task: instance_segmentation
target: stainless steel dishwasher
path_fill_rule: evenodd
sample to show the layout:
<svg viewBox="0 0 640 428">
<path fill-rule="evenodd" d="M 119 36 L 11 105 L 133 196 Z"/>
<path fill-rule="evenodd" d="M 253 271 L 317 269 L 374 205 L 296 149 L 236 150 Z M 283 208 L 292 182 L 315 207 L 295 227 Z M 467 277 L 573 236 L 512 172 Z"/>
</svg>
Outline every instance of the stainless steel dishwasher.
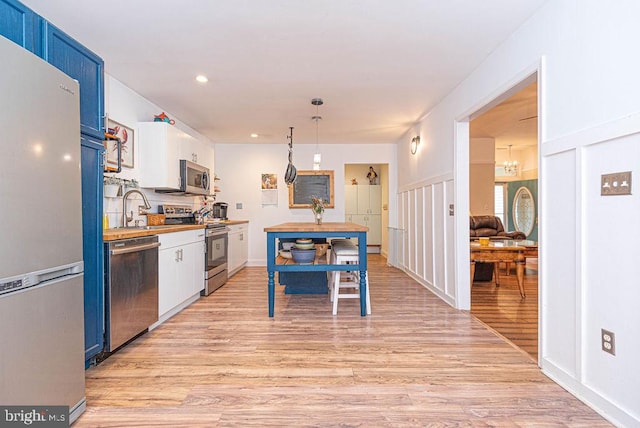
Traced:
<svg viewBox="0 0 640 428">
<path fill-rule="evenodd" d="M 105 294 L 106 337 L 105 351 L 111 352 L 146 330 L 151 325 L 158 321 L 158 250 L 159 244 L 157 236 L 151 236 L 106 242 L 105 262 L 106 281 Z"/>
</svg>

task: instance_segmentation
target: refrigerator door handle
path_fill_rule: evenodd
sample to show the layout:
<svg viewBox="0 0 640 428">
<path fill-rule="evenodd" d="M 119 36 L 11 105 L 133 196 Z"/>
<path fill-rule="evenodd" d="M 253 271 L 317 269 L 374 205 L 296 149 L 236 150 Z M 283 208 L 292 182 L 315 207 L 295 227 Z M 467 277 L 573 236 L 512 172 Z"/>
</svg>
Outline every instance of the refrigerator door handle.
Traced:
<svg viewBox="0 0 640 428">
<path fill-rule="evenodd" d="M 0 295 L 36 286 L 43 283 L 67 276 L 82 274 L 84 270 L 84 262 L 78 262 L 38 271 L 31 272 L 16 276 L 5 278 L 0 278 Z"/>
</svg>

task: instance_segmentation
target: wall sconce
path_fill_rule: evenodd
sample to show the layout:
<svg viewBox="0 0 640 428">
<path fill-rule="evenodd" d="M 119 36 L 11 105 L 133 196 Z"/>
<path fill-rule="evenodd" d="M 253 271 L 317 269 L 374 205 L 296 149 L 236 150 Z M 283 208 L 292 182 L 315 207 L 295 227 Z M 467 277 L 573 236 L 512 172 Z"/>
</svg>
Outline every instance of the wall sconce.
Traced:
<svg viewBox="0 0 640 428">
<path fill-rule="evenodd" d="M 413 155 L 415 155 L 417 151 L 418 146 L 420 143 L 420 136 L 415 136 L 417 137 L 412 138 L 410 145 L 411 153 Z"/>
</svg>

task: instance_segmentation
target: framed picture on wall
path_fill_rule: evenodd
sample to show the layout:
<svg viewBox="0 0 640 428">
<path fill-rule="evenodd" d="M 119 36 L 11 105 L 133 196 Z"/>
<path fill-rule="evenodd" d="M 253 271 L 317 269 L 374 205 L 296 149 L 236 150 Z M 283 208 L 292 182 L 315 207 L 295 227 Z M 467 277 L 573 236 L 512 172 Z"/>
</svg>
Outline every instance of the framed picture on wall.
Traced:
<svg viewBox="0 0 640 428">
<path fill-rule="evenodd" d="M 134 168 L 134 130 L 131 128 L 110 119 L 108 119 L 107 126 L 108 127 L 107 132 L 112 135 L 120 139 L 121 143 L 121 161 L 123 167 Z M 118 164 L 117 153 L 117 142 L 106 140 L 106 146 L 107 164 Z"/>
</svg>

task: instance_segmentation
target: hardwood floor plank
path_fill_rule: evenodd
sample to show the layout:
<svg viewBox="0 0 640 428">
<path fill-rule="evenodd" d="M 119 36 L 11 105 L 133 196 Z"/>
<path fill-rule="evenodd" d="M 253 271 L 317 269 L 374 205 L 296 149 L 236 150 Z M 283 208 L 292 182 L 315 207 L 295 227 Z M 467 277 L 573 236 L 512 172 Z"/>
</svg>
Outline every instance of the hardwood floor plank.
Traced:
<svg viewBox="0 0 640 428">
<path fill-rule="evenodd" d="M 337 316 L 333 316 L 328 295 L 285 295 L 281 286 L 276 288 L 275 318 L 267 317 L 267 269 L 258 267 L 245 268 L 229 280 L 225 286 L 197 302 L 156 329 L 144 335 L 86 372 L 87 408 L 74 427 L 137 427 L 152 426 L 191 427 L 331 427 L 516 426 L 611 426 L 596 413 L 542 374 L 530 357 L 484 325 L 469 312 L 454 310 L 399 270 L 387 266 L 380 255 L 369 255 L 372 315 L 361 318 L 358 300 L 340 302 Z M 505 278 L 502 290 L 492 290 L 504 301 L 511 287 Z M 523 327 L 518 333 L 525 340 L 531 330 Z"/>
<path fill-rule="evenodd" d="M 471 313 L 487 326 L 495 331 L 505 339 L 508 340 L 528 354 L 536 361 L 538 357 L 538 290 L 537 259 L 528 259 L 524 279 L 524 284 L 526 295 L 525 299 L 521 298 L 518 291 L 516 275 L 513 266 L 508 275 L 505 267 L 500 269 L 500 287 L 493 282 L 474 282 L 472 287 L 471 306 Z"/>
</svg>

